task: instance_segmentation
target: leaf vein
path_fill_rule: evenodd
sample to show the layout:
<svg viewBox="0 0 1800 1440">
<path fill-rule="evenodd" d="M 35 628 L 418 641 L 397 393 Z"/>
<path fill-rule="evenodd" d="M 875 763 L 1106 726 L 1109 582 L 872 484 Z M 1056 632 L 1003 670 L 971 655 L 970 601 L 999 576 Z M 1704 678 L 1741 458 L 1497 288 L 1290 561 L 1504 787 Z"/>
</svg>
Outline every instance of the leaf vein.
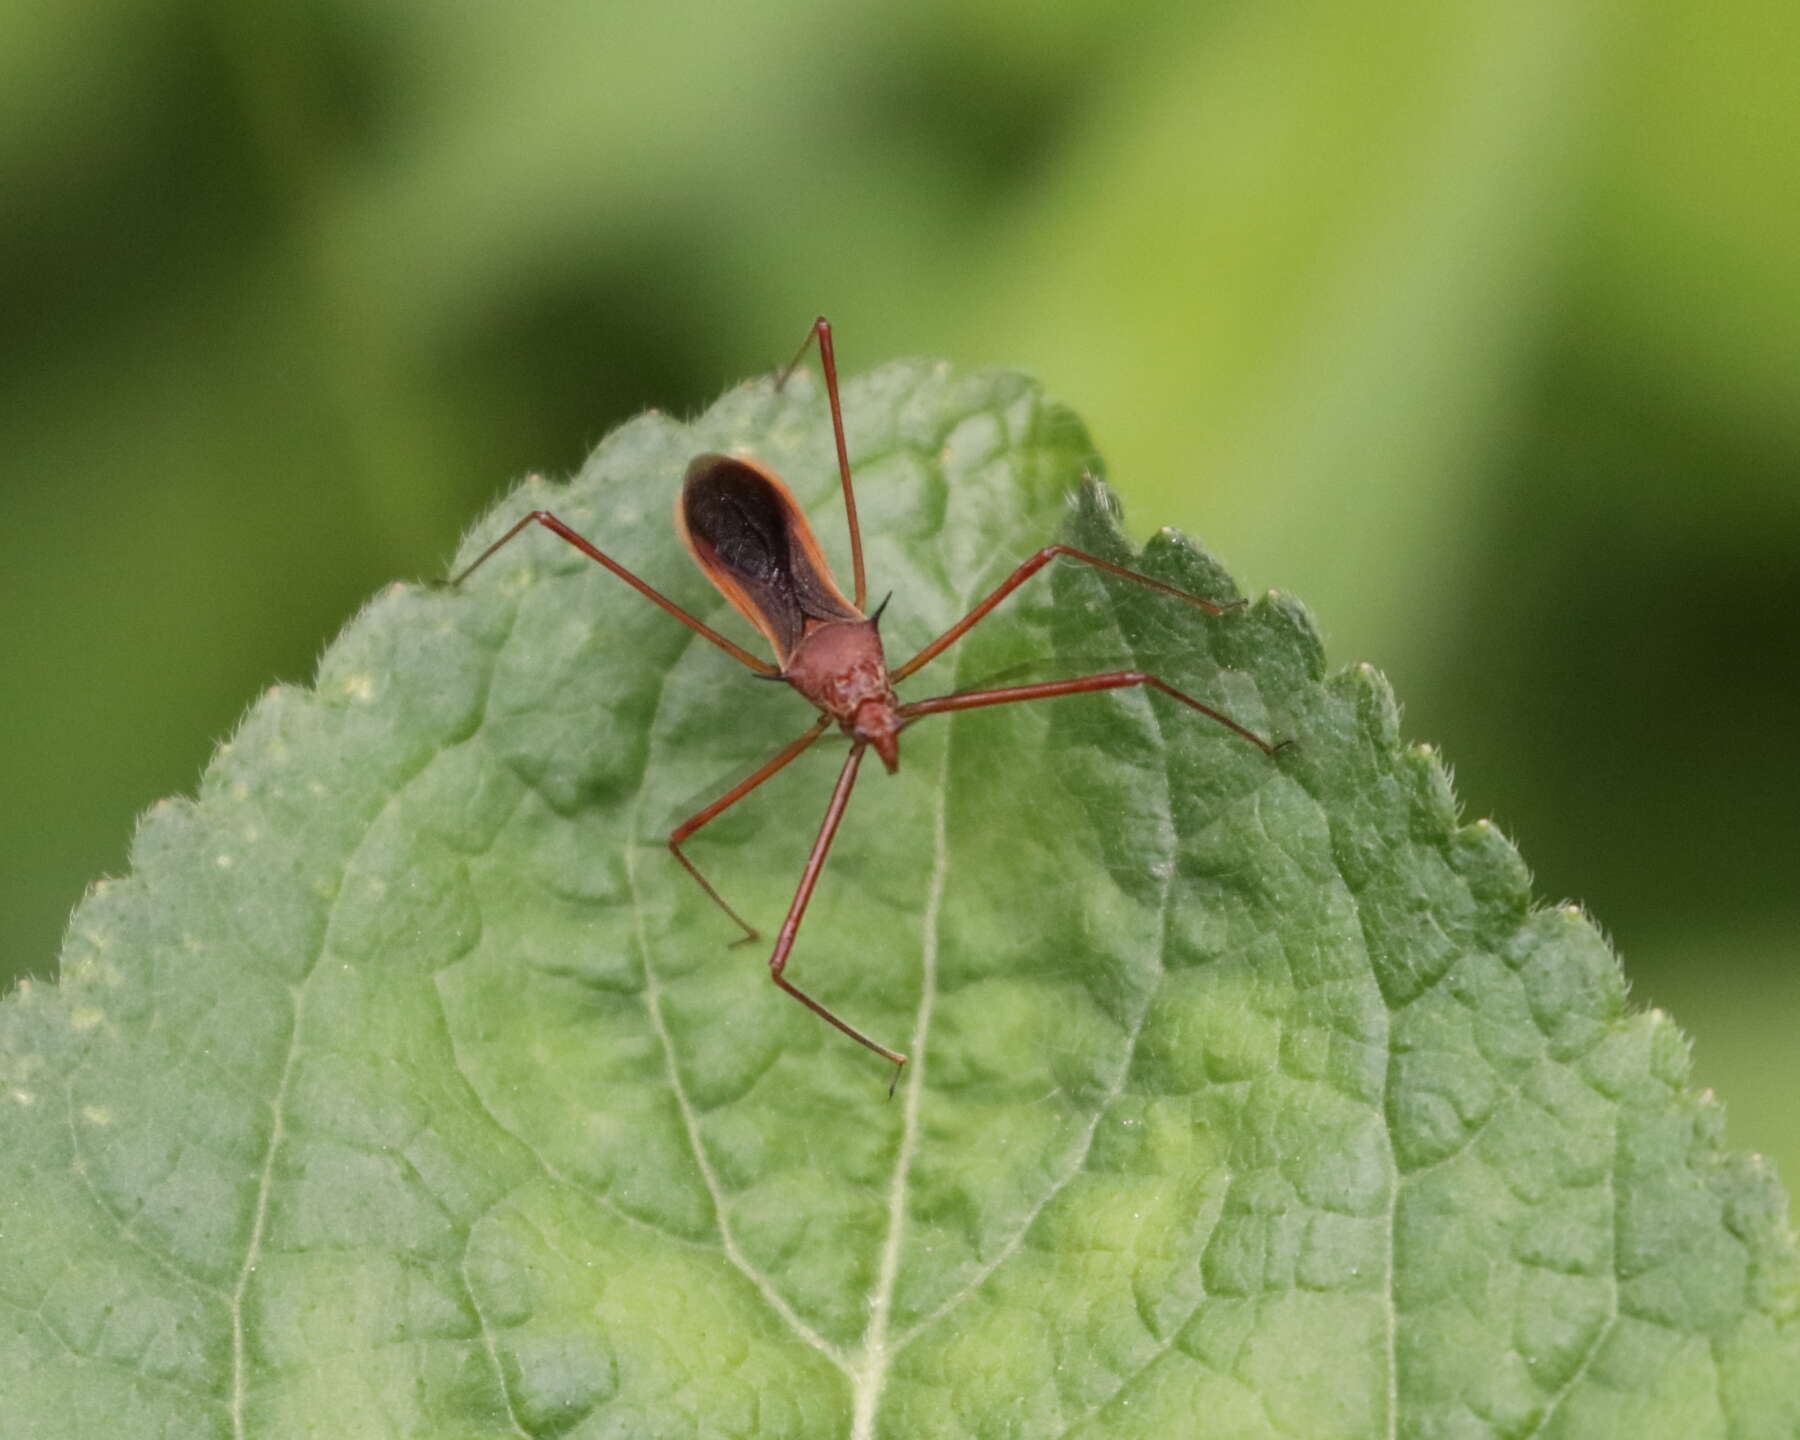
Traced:
<svg viewBox="0 0 1800 1440">
<path fill-rule="evenodd" d="M 439 1019 L 450 1045 L 452 1068 L 476 1106 L 497 1131 L 518 1145 L 549 1180 L 596 1204 L 624 1223 L 641 1228 L 670 1242 L 693 1248 L 712 1249 L 716 1247 L 653 1222 L 624 1208 L 603 1189 L 565 1173 L 545 1156 L 541 1149 L 526 1136 L 510 1126 L 492 1108 L 465 1068 L 444 1003 L 438 978 L 434 975 L 434 993 Z M 498 1201 L 469 1224 L 470 1231 L 503 1202 Z"/>
<path fill-rule="evenodd" d="M 438 752 L 433 751 L 417 762 L 409 773 L 394 784 L 380 806 L 370 815 L 355 846 L 346 856 L 316 952 L 310 957 L 300 980 L 289 988 L 292 999 L 289 1038 L 273 1096 L 270 1100 L 271 1121 L 258 1181 L 246 1254 L 228 1303 L 231 1332 L 231 1373 L 229 1409 L 234 1440 L 244 1440 L 248 1363 L 243 1311 L 248 1288 L 262 1251 L 276 1161 L 286 1131 L 285 1102 L 301 1046 L 307 988 L 323 957 L 331 950 L 333 929 L 347 888 L 343 881 L 354 868 L 357 852 L 414 781 L 429 767 Z"/>
<path fill-rule="evenodd" d="M 118 1233 L 168 1277 L 221 1300 L 228 1299 L 229 1293 L 224 1287 L 189 1271 L 168 1256 L 154 1248 L 135 1228 L 135 1222 L 114 1209 L 95 1184 L 85 1161 L 74 1116 L 73 1081 L 69 1080 L 63 1085 L 71 1151 L 71 1170 L 78 1176 L 97 1209 L 109 1219 Z"/>
<path fill-rule="evenodd" d="M 35 1323 L 74 1363 L 120 1374 L 135 1382 L 139 1381 L 168 1389 L 190 1401 L 209 1406 L 223 1406 L 219 1397 L 196 1386 L 165 1376 L 158 1375 L 122 1361 L 80 1350 L 43 1311 L 41 1306 L 31 1307 L 0 1294 L 0 1305 Z"/>
<path fill-rule="evenodd" d="M 1621 1272 L 1621 1257 L 1619 1251 L 1620 1217 L 1620 1199 L 1616 1179 L 1620 1158 L 1619 1118 L 1616 1107 L 1613 1113 L 1614 1146 L 1612 1162 L 1608 1167 L 1606 1179 L 1609 1194 L 1612 1200 L 1612 1262 L 1607 1272 L 1608 1290 L 1608 1312 L 1583 1356 L 1565 1381 L 1550 1398 L 1537 1421 L 1520 1439 L 1531 1440 L 1543 1433 L 1566 1399 L 1584 1378 L 1616 1326 L 1620 1316 L 1619 1276 Z"/>
</svg>

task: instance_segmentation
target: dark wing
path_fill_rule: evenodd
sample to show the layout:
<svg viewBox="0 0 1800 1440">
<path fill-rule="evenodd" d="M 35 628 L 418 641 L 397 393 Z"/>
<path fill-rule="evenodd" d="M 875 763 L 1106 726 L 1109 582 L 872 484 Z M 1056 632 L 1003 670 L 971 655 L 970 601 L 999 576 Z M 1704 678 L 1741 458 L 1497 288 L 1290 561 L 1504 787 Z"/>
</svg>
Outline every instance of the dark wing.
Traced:
<svg viewBox="0 0 1800 1440">
<path fill-rule="evenodd" d="M 699 456 L 688 466 L 677 508 L 678 527 L 701 569 L 730 603 L 767 637 L 783 667 L 810 621 L 860 620 L 863 615 L 839 592 L 806 517 L 783 481 L 750 461 L 713 454 Z"/>
</svg>

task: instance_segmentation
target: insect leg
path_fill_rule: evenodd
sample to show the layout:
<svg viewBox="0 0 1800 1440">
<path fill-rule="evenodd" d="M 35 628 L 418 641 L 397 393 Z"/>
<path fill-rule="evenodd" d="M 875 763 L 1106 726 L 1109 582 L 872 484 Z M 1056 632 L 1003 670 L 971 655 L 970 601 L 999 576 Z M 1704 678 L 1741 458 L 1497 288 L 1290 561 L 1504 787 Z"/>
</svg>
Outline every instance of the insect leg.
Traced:
<svg viewBox="0 0 1800 1440">
<path fill-rule="evenodd" d="M 780 389 L 802 360 L 809 345 L 817 341 L 827 392 L 834 433 L 850 539 L 854 577 L 854 604 L 859 611 L 866 608 L 866 582 L 860 534 L 842 416 L 831 327 L 827 319 L 821 315 L 816 320 L 793 359 L 778 375 L 775 388 Z"/>
<path fill-rule="evenodd" d="M 1043 548 L 1019 565 L 1013 573 L 964 617 L 902 665 L 891 671 L 891 678 L 897 681 L 912 673 L 960 639 L 1017 588 L 1058 556 L 1065 556 L 1197 605 L 1211 615 L 1219 615 L 1242 604 L 1222 605 L 1061 543 Z"/>
<path fill-rule="evenodd" d="M 667 839 L 669 850 L 706 893 L 745 933 L 735 944 L 756 940 L 760 934 L 735 911 L 681 849 L 682 843 L 723 812 L 785 767 L 818 739 L 829 723 L 829 717 L 822 716 L 816 723 L 747 778 L 672 830 Z"/>
<path fill-rule="evenodd" d="M 1139 671 L 1120 671 L 1042 683 L 956 693 L 900 705 L 897 713 L 909 721 L 926 715 L 1141 686 L 1152 687 L 1221 724 L 1272 756 L 1293 742 L 1270 743 L 1227 716 L 1188 695 L 1154 675 Z"/>
<path fill-rule="evenodd" d="M 782 925 L 768 966 L 775 984 L 851 1038 L 894 1064 L 898 1068 L 904 1066 L 908 1057 L 878 1043 L 788 981 L 783 973 L 802 919 L 824 865 L 850 795 L 865 748 L 862 743 L 852 745 L 824 816 L 821 828 L 805 866 L 792 904 Z"/>
<path fill-rule="evenodd" d="M 449 582 L 457 587 L 472 573 L 531 524 L 536 523 L 551 531 L 615 575 L 678 620 L 753 670 L 770 675 L 778 673 L 777 668 L 721 635 L 679 606 L 600 550 L 550 512 L 536 509 L 519 520 Z"/>
</svg>

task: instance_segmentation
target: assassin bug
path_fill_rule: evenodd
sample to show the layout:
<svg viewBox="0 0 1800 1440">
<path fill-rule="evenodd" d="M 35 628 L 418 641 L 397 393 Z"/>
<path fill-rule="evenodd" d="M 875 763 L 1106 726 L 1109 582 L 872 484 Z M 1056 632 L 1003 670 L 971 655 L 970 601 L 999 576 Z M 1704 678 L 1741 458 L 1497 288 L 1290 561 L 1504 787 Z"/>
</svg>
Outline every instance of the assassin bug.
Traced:
<svg viewBox="0 0 1800 1440">
<path fill-rule="evenodd" d="M 964 616 L 902 665 L 888 666 L 879 634 L 881 609 L 866 614 L 867 589 L 853 485 L 842 418 L 831 326 L 821 316 L 776 384 L 783 384 L 816 340 L 824 373 L 848 526 L 854 579 L 853 600 L 839 590 L 805 515 L 785 483 L 771 471 L 745 458 L 703 453 L 689 464 L 676 505 L 676 527 L 701 570 L 727 601 L 767 639 L 777 659 L 773 665 L 712 629 L 622 566 L 548 511 L 534 510 L 520 519 L 453 579 L 454 586 L 534 523 L 557 535 L 762 678 L 784 680 L 820 712 L 813 725 L 743 780 L 673 829 L 668 849 L 712 900 L 753 942 L 759 934 L 718 892 L 681 848 L 696 832 L 798 758 L 835 722 L 851 740 L 848 752 L 768 963 L 775 984 L 848 1036 L 895 1065 L 895 1082 L 908 1057 L 874 1040 L 792 983 L 783 972 L 867 750 L 874 750 L 890 773 L 898 769 L 898 735 L 914 721 L 932 714 L 1135 687 L 1150 687 L 1205 715 L 1271 755 L 1281 748 L 1152 674 L 1131 669 L 1034 684 L 976 689 L 902 703 L 892 687 L 957 642 L 1019 586 L 1061 555 L 1196 605 L 1215 617 L 1229 608 L 1063 544 L 1037 551 Z"/>
</svg>

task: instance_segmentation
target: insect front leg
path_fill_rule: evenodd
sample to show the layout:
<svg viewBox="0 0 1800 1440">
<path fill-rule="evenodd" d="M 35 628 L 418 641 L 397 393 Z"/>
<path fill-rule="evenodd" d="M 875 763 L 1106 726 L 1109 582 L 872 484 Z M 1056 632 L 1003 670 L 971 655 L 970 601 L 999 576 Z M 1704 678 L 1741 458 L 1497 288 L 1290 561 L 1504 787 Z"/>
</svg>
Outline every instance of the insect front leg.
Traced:
<svg viewBox="0 0 1800 1440">
<path fill-rule="evenodd" d="M 1091 554 L 1063 544 L 1053 544 L 1042 549 L 1024 561 L 999 585 L 960 620 L 891 673 L 895 681 L 905 678 L 958 641 L 1015 590 L 1059 556 L 1075 560 L 1196 605 L 1210 615 L 1217 616 L 1243 605 L 1242 600 L 1222 605 Z"/>
<path fill-rule="evenodd" d="M 778 391 L 801 362 L 808 348 L 816 341 L 819 349 L 833 429 L 851 547 L 855 606 L 860 610 L 866 608 L 867 589 L 860 533 L 840 400 L 834 347 L 830 322 L 821 315 L 814 323 L 793 359 L 777 376 L 776 387 Z"/>
</svg>

